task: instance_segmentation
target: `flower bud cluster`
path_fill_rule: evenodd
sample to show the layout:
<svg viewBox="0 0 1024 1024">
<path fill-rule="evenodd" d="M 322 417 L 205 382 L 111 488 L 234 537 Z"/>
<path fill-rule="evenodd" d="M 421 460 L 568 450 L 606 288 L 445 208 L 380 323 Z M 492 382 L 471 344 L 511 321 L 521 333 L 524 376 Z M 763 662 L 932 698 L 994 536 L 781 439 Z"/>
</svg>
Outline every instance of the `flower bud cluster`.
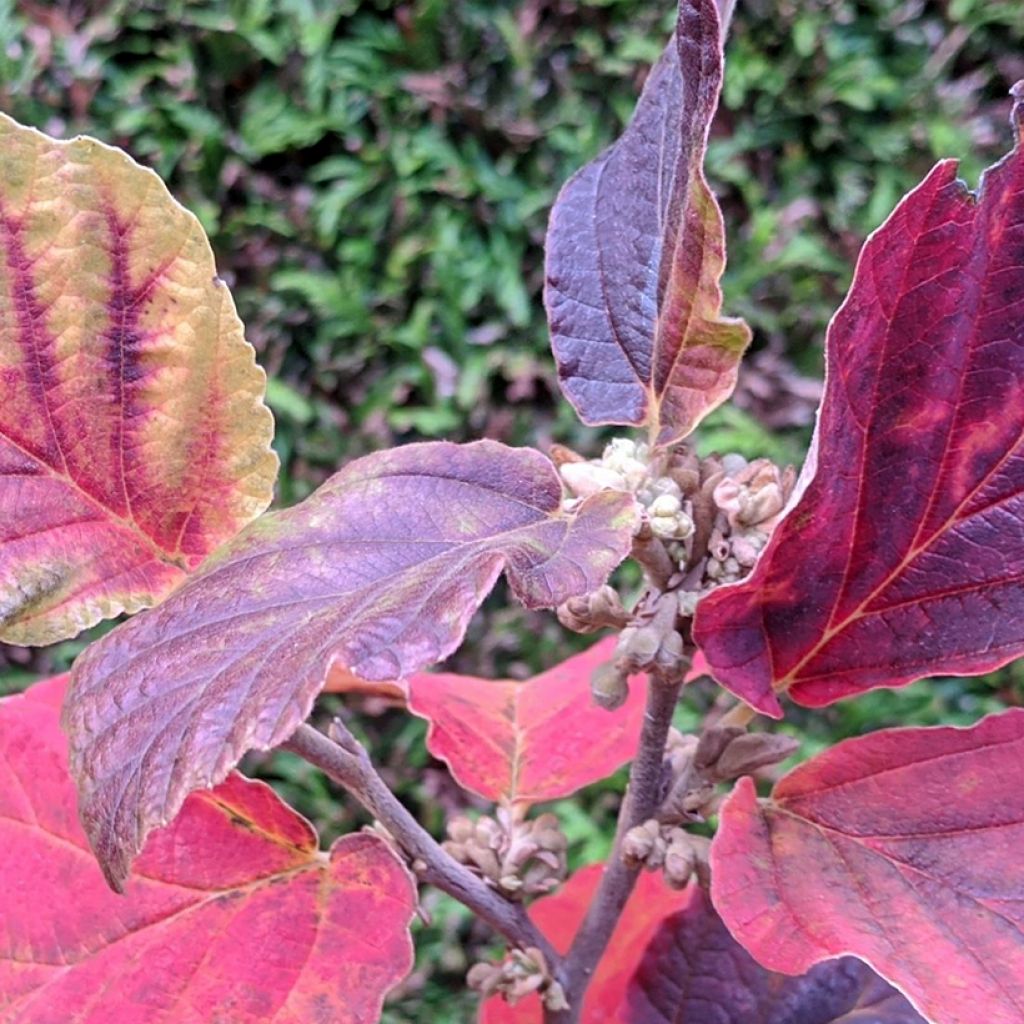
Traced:
<svg viewBox="0 0 1024 1024">
<path fill-rule="evenodd" d="M 630 617 L 623 606 L 620 596 L 612 587 L 605 585 L 594 592 L 571 598 L 558 607 L 557 616 L 562 625 L 571 630 L 583 634 L 592 633 L 607 627 L 620 629 L 629 623 Z"/>
<path fill-rule="evenodd" d="M 467 975 L 467 986 L 486 998 L 499 993 L 511 1005 L 533 992 L 538 993 L 545 1008 L 553 1013 L 569 1009 L 562 986 L 554 980 L 543 952 L 535 947 L 529 947 L 523 950 L 513 949 L 500 964 L 481 962 L 473 965 Z"/>
<path fill-rule="evenodd" d="M 765 458 L 750 462 L 736 454 L 722 457 L 712 456 L 700 462 L 701 482 L 692 499 L 698 528 L 698 537 L 692 553 L 693 562 L 703 558 L 703 570 L 696 586 L 678 591 L 681 615 L 693 616 L 699 598 L 717 586 L 738 581 L 751 571 L 787 504 L 795 483 L 795 473 L 791 467 L 781 469 Z"/>
<path fill-rule="evenodd" d="M 475 821 L 465 816 L 456 816 L 447 825 L 449 838 L 442 845 L 453 858 L 469 867 L 509 898 L 517 899 L 546 893 L 557 887 L 565 877 L 567 869 L 566 856 L 567 840 L 555 815 L 546 812 L 535 819 L 522 821 L 506 808 L 498 808 L 497 817 L 482 816 Z"/>
<path fill-rule="evenodd" d="M 669 557 L 669 577 L 673 566 L 678 570 L 677 581 L 691 574 L 685 590 L 679 590 L 679 611 L 685 618 L 693 615 L 699 597 L 716 586 L 737 581 L 750 572 L 786 505 L 796 480 L 792 467 L 782 470 L 765 458 L 749 462 L 738 454 L 700 458 L 687 446 L 655 453 L 645 444 L 620 437 L 609 442 L 600 459 L 585 460 L 563 448 L 559 452 L 559 471 L 569 495 L 563 505 L 569 510 L 575 509 L 582 499 L 606 488 L 633 492 L 644 512 L 642 529 L 663 545 Z"/>
<path fill-rule="evenodd" d="M 695 875 L 704 885 L 709 881 L 708 860 L 709 840 L 704 837 L 690 835 L 681 827 L 664 824 L 653 818 L 628 831 L 624 837 L 622 847 L 622 856 L 627 865 L 654 871 L 663 869 L 666 882 L 673 888 L 683 889 Z"/>
<path fill-rule="evenodd" d="M 720 798 L 716 790 L 716 784 L 782 761 L 796 750 L 798 743 L 790 737 L 780 734 L 748 733 L 741 727 L 726 726 L 707 729 L 699 737 L 670 730 L 665 753 L 666 794 L 655 817 L 629 830 L 623 838 L 622 857 L 628 865 L 664 871 L 667 884 L 682 889 L 694 876 L 703 884 L 707 884 L 708 872 L 707 862 L 708 840 L 688 833 L 685 826 L 706 820 L 717 808 Z"/>
<path fill-rule="evenodd" d="M 646 512 L 653 532 L 664 541 L 683 544 L 692 536 L 694 529 L 692 510 L 678 482 L 669 475 L 656 475 L 649 462 L 650 446 L 624 438 L 615 438 L 607 445 L 600 459 L 562 462 L 560 469 L 562 480 L 571 495 L 566 504 L 569 509 L 575 508 L 579 500 L 605 488 L 632 492 Z"/>
</svg>

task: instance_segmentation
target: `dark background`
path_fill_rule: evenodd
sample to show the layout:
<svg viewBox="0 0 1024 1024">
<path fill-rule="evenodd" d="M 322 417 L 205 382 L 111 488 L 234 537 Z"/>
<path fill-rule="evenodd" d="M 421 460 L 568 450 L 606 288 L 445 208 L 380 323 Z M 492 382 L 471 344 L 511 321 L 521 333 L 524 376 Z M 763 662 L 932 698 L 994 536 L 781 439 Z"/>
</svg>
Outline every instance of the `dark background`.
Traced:
<svg viewBox="0 0 1024 1024">
<path fill-rule="evenodd" d="M 0 109 L 59 137 L 85 132 L 121 147 L 162 174 L 174 194 L 203 220 L 271 385 L 268 397 L 277 419 L 281 504 L 299 500 L 348 458 L 421 437 L 493 437 L 518 444 L 560 441 L 597 455 L 605 435 L 579 426 L 557 391 L 539 294 L 546 213 L 561 182 L 618 134 L 675 18 L 670 0 L 415 0 L 249 0 L 245 2 L 0 2 Z M 708 159 L 708 173 L 722 201 L 730 241 L 725 310 L 748 318 L 756 337 L 734 404 L 714 414 L 698 433 L 699 446 L 798 462 L 809 438 L 826 324 L 845 292 L 861 243 L 938 157 L 958 156 L 968 183 L 1010 146 L 1008 87 L 1024 75 L 1024 3 L 1011 0 L 739 0 L 727 51 L 725 89 Z M 793 720 L 808 753 L 842 736 L 894 722 L 972 721 L 988 709 L 1024 700 L 1024 672 L 1011 669 L 981 679 L 928 681 Z M 447 901 L 430 897 L 435 923 L 420 930 L 420 967 L 388 1012 L 390 1021 L 464 1021 L 473 1013 L 459 992 L 469 948 L 485 941 Z M 422 723 L 369 706 L 358 725 L 385 772 L 434 830 L 465 799 L 424 751 Z M 489 603 L 454 665 L 467 672 L 520 675 L 553 662 L 574 648 L 552 622 L 505 606 L 500 594 Z M 331 837 L 362 821 L 305 767 L 283 757 L 255 760 L 249 767 L 273 779 Z M 572 840 L 574 864 L 603 855 L 620 778 L 558 806 Z M 67 667 L 86 638 L 37 653 L 0 647 L 0 693 Z M 694 725 L 711 692 L 697 688 L 679 718 Z"/>
</svg>

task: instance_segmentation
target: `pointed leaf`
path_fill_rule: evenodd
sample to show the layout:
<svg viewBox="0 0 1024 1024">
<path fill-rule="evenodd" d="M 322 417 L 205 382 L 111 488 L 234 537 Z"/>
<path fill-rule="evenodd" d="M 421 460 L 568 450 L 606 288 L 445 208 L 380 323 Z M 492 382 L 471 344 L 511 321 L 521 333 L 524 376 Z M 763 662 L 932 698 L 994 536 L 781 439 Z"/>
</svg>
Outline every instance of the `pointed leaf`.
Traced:
<svg viewBox="0 0 1024 1024">
<path fill-rule="evenodd" d="M 687 904 L 688 893 L 668 888 L 660 874 L 643 872 L 640 876 L 585 995 L 582 1016 L 582 1024 L 626 1024 L 624 995 L 649 943 L 664 920 Z M 556 894 L 540 898 L 530 907 L 529 915 L 559 952 L 566 953 L 592 901 L 603 872 L 603 864 L 594 864 L 577 871 Z M 543 1017 L 539 997 L 531 995 L 511 1006 L 498 997 L 487 1000 L 481 1007 L 480 1024 L 542 1024 Z"/>
<path fill-rule="evenodd" d="M 927 1024 L 908 1001 L 862 962 L 850 956 L 818 965 L 797 978 L 770 972 L 759 966 L 729 933 L 701 888 L 691 885 L 686 905 L 664 920 L 648 946 L 626 990 L 622 1020 L 635 1024 L 834 1024 L 856 1021 L 862 1024 Z"/>
<path fill-rule="evenodd" d="M 278 463 L 269 446 L 274 423 L 262 401 L 265 383 L 225 285 L 216 276 L 212 252 L 198 221 L 173 200 L 158 177 L 116 150 L 86 137 L 59 143 L 0 114 L 0 529 L 0 642 L 41 645 L 72 636 L 101 619 L 150 605 L 176 586 L 206 555 L 268 507 Z"/>
<path fill-rule="evenodd" d="M 629 549 L 636 514 L 632 496 L 607 490 L 588 499 L 574 516 L 561 513 L 561 488 L 553 466 L 539 453 L 486 441 L 463 446 L 445 443 L 411 445 L 355 461 L 297 507 L 262 517 L 158 607 L 126 623 L 87 650 L 77 661 L 65 713 L 84 826 L 113 885 L 119 882 L 150 829 L 171 820 L 189 791 L 218 783 L 247 751 L 281 744 L 307 716 L 332 661 L 339 661 L 366 679 L 389 679 L 411 673 L 450 654 L 460 644 L 468 621 L 504 568 L 513 591 L 530 607 L 551 606 L 600 586 Z"/>
<path fill-rule="evenodd" d="M 427 745 L 434 755 L 446 761 L 459 784 L 489 800 L 528 804 L 564 797 L 593 782 L 605 778 L 633 757 L 636 751 L 645 708 L 645 689 L 641 679 L 632 680 L 629 697 L 614 713 L 593 704 L 589 680 L 594 669 L 612 658 L 616 639 L 612 637 L 526 681 L 493 681 L 451 674 L 418 673 L 409 680 L 409 709 L 431 722 Z"/>
<path fill-rule="evenodd" d="M 0 1023 L 5 1024 L 179 1024 L 298 1024 L 319 1019 L 341 1024 L 378 1020 L 383 996 L 409 971 L 413 959 L 408 927 L 415 905 L 415 891 L 407 872 L 382 841 L 362 834 L 342 838 L 327 855 L 318 852 L 315 831 L 266 786 L 232 774 L 217 790 L 191 795 L 173 826 L 152 836 L 122 897 L 109 892 L 77 821 L 74 790 L 57 714 L 65 682 L 57 678 L 0 703 L 0 871 L 4 895 L 0 905 Z"/>
<path fill-rule="evenodd" d="M 553 209 L 548 231 L 545 296 L 554 351 L 564 392 L 586 423 L 648 424 L 657 443 L 666 445 L 687 435 L 702 417 L 726 399 L 735 385 L 738 362 L 750 339 L 749 328 L 740 320 L 722 318 L 719 280 L 726 260 L 721 213 L 704 177 L 703 166 L 709 126 L 717 105 L 722 73 L 722 52 L 715 0 L 680 0 L 677 30 L 649 77 L 631 123 L 617 143 L 567 181 Z"/>
<path fill-rule="evenodd" d="M 849 296 L 830 327 L 827 342 L 827 387 L 803 496 L 777 529 L 749 579 L 709 595 L 698 608 L 694 632 L 718 681 L 766 714 L 780 714 L 775 692 L 785 690 L 799 703 L 816 706 L 878 686 L 896 686 L 933 673 L 974 674 L 989 671 L 1024 653 L 1024 331 L 1024 146 L 1019 144 L 1010 156 L 987 172 L 976 198 L 956 179 L 956 163 L 944 161 L 906 198 L 862 251 Z M 1013 116 L 1019 132 L 1024 124 L 1024 83 Z"/>
<path fill-rule="evenodd" d="M 744 778 L 724 806 L 712 850 L 713 900 L 731 932 L 766 968 L 799 974 L 821 960 L 849 953 L 860 957 L 900 988 L 937 1024 L 1020 1024 L 1024 1019 L 1024 862 L 1019 855 L 1024 838 L 1024 710 L 1011 710 L 969 728 L 894 729 L 847 741 L 795 769 L 776 786 L 770 802 L 759 804 L 752 781 Z"/>
</svg>

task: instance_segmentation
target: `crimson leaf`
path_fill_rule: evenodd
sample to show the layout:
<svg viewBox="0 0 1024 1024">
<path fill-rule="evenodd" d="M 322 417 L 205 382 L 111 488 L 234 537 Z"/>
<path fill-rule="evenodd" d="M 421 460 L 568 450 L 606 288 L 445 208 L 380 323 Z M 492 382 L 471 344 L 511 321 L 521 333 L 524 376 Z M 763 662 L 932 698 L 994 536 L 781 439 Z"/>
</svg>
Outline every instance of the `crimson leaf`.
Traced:
<svg viewBox="0 0 1024 1024">
<path fill-rule="evenodd" d="M 110 892 L 91 857 L 76 815 L 75 794 L 58 719 L 65 677 L 34 685 L 26 693 L 0 702 L 0 949 L 0 1020 L 5 1024 L 197 1024 L 291 1024 L 319 1020 L 350 1024 L 378 1019 L 383 998 L 413 964 L 409 925 L 415 906 L 415 886 L 387 843 L 368 835 L 343 836 L 326 854 L 319 850 L 315 830 L 264 785 L 233 773 L 214 791 L 192 794 L 173 825 L 152 835 L 122 897 Z"/>
<path fill-rule="evenodd" d="M 929 1018 L 941 1024 L 1020 1024 L 1024 1019 L 1024 865 L 1019 854 L 1024 836 L 1024 711 L 1017 709 L 987 718 L 971 729 L 927 728 L 887 730 L 844 742 L 793 770 L 776 785 L 769 802 L 759 803 L 751 778 L 743 779 L 723 807 L 720 828 L 712 844 L 712 893 L 715 905 L 736 938 L 767 968 L 797 974 L 817 963 L 845 953 L 857 955 L 902 989 Z"/>
<path fill-rule="evenodd" d="M 765 714 L 780 715 L 776 692 L 786 691 L 800 703 L 816 706 L 878 686 L 894 686 L 937 673 L 973 674 L 990 671 L 1024 652 L 1024 311 L 1024 149 L 1019 142 L 1013 153 L 986 173 L 977 197 L 956 179 L 956 162 L 941 162 L 865 245 L 849 296 L 828 331 L 827 386 L 802 497 L 776 530 L 751 577 L 708 596 L 699 607 L 694 631 L 716 679 Z M 1017 85 L 1013 120 L 1019 135 L 1024 125 L 1024 83 Z"/>
</svg>

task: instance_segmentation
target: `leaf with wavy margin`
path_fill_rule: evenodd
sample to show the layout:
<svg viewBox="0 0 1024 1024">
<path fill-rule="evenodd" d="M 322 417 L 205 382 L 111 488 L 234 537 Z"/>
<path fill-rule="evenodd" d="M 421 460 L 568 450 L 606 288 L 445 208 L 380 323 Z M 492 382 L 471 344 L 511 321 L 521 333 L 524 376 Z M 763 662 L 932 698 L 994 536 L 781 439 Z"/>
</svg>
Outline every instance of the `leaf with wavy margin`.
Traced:
<svg viewBox="0 0 1024 1024">
<path fill-rule="evenodd" d="M 927 675 L 987 673 L 1024 653 L 1024 371 L 1024 148 L 1019 139 L 1015 151 L 985 174 L 977 197 L 956 179 L 956 162 L 942 161 L 864 246 L 848 298 L 828 330 L 826 391 L 802 497 L 777 528 L 749 579 L 705 597 L 696 613 L 695 634 L 718 681 L 765 714 L 781 715 L 776 692 L 785 691 L 799 703 L 816 707 L 879 686 L 898 686 Z M 1019 136 L 1024 128 L 1024 87 L 1019 84 L 1013 119 Z"/>
<path fill-rule="evenodd" d="M 842 743 L 793 770 L 777 784 L 769 801 L 759 803 L 752 780 L 743 778 L 724 806 L 711 854 L 713 901 L 733 935 L 768 969 L 800 973 L 820 961 L 843 954 L 858 955 L 905 992 L 928 1018 L 940 1024 L 1020 1024 L 1024 1019 L 1024 773 L 1024 709 L 988 717 L 969 730 L 948 727 L 886 730 Z"/>
<path fill-rule="evenodd" d="M 150 606 L 181 582 L 207 555 L 264 510 L 270 502 L 278 462 L 269 448 L 274 422 L 263 402 L 265 375 L 257 366 L 226 286 L 216 276 L 212 252 L 198 220 L 174 201 L 159 178 L 121 152 L 88 138 L 57 142 L 0 114 L 0 509 L 0 642 L 42 645 L 72 636 L 101 619 Z"/>
<path fill-rule="evenodd" d="M 152 835 L 121 898 L 110 892 L 97 868 L 77 820 L 74 789 L 57 717 L 66 679 L 60 676 L 0 703 L 0 872 L 4 893 L 0 906 L 0 1023 L 14 1024 L 200 1024 L 229 1020 L 234 1024 L 295 1024 L 328 1019 L 334 1024 L 353 1024 L 378 1019 L 384 995 L 407 974 L 413 963 L 409 924 L 415 908 L 415 889 L 408 873 L 383 841 L 362 834 L 345 837 L 321 854 L 313 828 L 264 785 L 233 773 L 215 790 L 191 795 L 173 825 Z"/>
<path fill-rule="evenodd" d="M 751 337 L 744 321 L 722 317 L 720 279 L 726 259 L 722 215 L 704 177 L 703 165 L 710 123 L 717 105 L 722 75 L 722 48 L 715 0 L 681 0 L 675 35 L 650 74 L 632 120 L 619 141 L 566 182 L 553 208 L 547 235 L 545 301 L 562 389 L 585 423 L 647 424 L 656 443 L 666 445 L 685 437 L 704 416 L 727 398 L 735 386 L 738 363 Z"/>
<path fill-rule="evenodd" d="M 459 646 L 470 618 L 504 569 L 513 592 L 529 607 L 550 607 L 600 586 L 629 550 L 637 513 L 632 495 L 607 490 L 587 499 L 573 516 L 561 511 L 561 485 L 552 464 L 538 452 L 484 441 L 468 445 L 427 442 L 369 456 L 350 464 L 299 506 L 260 518 L 161 605 L 126 623 L 91 647 L 76 662 L 65 714 L 84 827 L 113 886 L 119 884 L 150 829 L 170 821 L 190 791 L 218 783 L 248 750 L 272 748 L 287 739 L 308 714 L 331 663 L 337 661 L 369 680 L 404 676 L 446 656 Z"/>
<path fill-rule="evenodd" d="M 700 887 L 690 886 L 687 904 L 664 921 L 646 948 L 625 992 L 623 1021 L 632 1024 L 692 1024 L 698 1022 L 734 1024 L 927 1024 L 908 1001 L 860 960 L 853 957 L 829 960 L 796 977 L 766 971 L 734 940 Z"/>
<path fill-rule="evenodd" d="M 419 673 L 409 679 L 409 710 L 431 722 L 426 745 L 435 756 L 446 761 L 459 784 L 489 800 L 528 804 L 565 797 L 590 784 L 605 778 L 635 755 L 644 714 L 645 690 L 642 678 L 633 678 L 627 702 L 613 712 L 594 705 L 589 682 L 594 669 L 612 658 L 617 638 L 610 637 L 527 681 L 491 680 L 445 673 Z"/>
</svg>

